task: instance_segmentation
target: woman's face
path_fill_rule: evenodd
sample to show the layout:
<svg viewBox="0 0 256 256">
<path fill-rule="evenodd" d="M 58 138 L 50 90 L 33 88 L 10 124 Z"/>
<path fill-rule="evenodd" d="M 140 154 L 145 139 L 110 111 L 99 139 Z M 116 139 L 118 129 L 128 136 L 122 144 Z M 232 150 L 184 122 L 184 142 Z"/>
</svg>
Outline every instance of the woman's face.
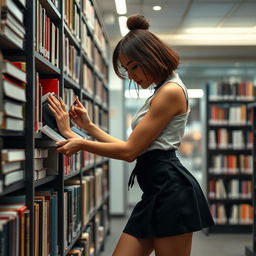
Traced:
<svg viewBox="0 0 256 256">
<path fill-rule="evenodd" d="M 119 56 L 119 60 L 121 64 L 122 67 L 127 71 L 129 80 L 132 80 L 142 87 L 144 89 L 148 88 L 154 82 L 152 77 L 151 76 L 146 74 L 141 65 L 141 64 L 129 58 L 124 54 L 120 54 Z"/>
</svg>

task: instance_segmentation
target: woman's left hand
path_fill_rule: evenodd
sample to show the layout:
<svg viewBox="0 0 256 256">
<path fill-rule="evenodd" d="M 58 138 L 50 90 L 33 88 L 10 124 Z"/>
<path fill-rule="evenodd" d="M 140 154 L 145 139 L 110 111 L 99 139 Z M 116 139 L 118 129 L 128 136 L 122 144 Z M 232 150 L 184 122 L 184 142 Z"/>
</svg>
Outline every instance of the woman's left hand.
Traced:
<svg viewBox="0 0 256 256">
<path fill-rule="evenodd" d="M 51 94 L 48 98 L 48 105 L 53 114 L 54 114 L 58 128 L 60 132 L 64 137 L 68 137 L 68 135 L 71 131 L 70 124 L 69 114 L 66 109 L 66 106 L 64 102 L 61 98 L 57 99 L 53 96 Z"/>
<path fill-rule="evenodd" d="M 57 151 L 66 155 L 69 156 L 74 155 L 72 154 L 76 153 L 82 149 L 82 147 L 83 139 L 73 138 L 63 141 L 57 142 L 56 143 L 59 147 L 58 146 Z"/>
</svg>

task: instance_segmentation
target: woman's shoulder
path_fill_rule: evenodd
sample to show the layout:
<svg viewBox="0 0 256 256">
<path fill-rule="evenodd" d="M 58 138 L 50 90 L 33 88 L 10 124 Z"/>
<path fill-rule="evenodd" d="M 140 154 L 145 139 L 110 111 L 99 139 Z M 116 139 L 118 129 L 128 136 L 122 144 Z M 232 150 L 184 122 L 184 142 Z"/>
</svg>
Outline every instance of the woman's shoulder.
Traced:
<svg viewBox="0 0 256 256">
<path fill-rule="evenodd" d="M 155 98 L 164 98 L 171 99 L 179 97 L 184 97 L 184 94 L 183 89 L 180 85 L 175 82 L 171 81 L 169 81 L 160 88 L 154 97 Z"/>
</svg>

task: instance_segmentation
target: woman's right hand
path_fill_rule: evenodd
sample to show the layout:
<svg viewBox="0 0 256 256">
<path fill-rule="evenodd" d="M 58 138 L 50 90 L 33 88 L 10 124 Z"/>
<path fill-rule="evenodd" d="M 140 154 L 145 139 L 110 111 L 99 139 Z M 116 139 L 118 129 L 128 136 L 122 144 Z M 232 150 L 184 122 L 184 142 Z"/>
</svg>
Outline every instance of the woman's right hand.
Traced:
<svg viewBox="0 0 256 256">
<path fill-rule="evenodd" d="M 69 113 L 73 121 L 81 128 L 87 131 L 88 131 L 88 129 L 92 123 L 92 122 L 88 114 L 88 112 L 86 109 L 79 100 L 77 96 L 76 99 L 74 103 L 71 107 Z"/>
</svg>

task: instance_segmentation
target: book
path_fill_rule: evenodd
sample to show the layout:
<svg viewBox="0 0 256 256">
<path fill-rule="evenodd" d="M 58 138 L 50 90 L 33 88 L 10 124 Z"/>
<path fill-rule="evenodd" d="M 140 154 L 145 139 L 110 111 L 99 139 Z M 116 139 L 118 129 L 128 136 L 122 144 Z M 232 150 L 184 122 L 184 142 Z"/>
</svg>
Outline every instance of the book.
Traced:
<svg viewBox="0 0 256 256">
<path fill-rule="evenodd" d="M 1 171 L 0 173 L 5 174 L 3 173 L 8 173 L 12 171 L 17 170 L 22 168 L 22 161 L 18 161 L 14 162 L 2 162 L 1 167 Z"/>
<path fill-rule="evenodd" d="M 24 19 L 24 15 L 22 11 L 20 10 L 19 9 L 17 5 L 11 0 L 2 0 L 1 3 L 2 10 L 6 10 L 10 11 L 21 24 L 23 24 Z"/>
<path fill-rule="evenodd" d="M 44 79 L 40 78 L 39 81 L 42 87 L 42 95 L 44 95 L 48 93 L 48 92 L 53 93 L 51 92 L 55 93 L 56 96 L 59 96 L 59 80 L 57 79 L 52 78 L 50 79 Z"/>
<path fill-rule="evenodd" d="M 2 73 L 5 73 L 12 77 L 13 77 L 23 82 L 26 82 L 26 73 L 22 70 L 21 69 L 16 67 L 15 65 L 8 61 L 4 60 L 3 60 L 1 64 L 2 68 Z"/>
<path fill-rule="evenodd" d="M 2 84 L 3 96 L 1 97 L 7 97 L 17 101 L 26 102 L 26 100 L 25 87 L 19 82 L 4 75 L 2 77 Z"/>
<path fill-rule="evenodd" d="M 7 186 L 8 186 L 15 183 L 19 181 L 22 181 L 23 180 L 25 175 L 24 174 L 24 170 L 16 170 L 18 171 L 14 171 L 4 175 L 4 185 Z"/>
<path fill-rule="evenodd" d="M 50 109 L 48 105 L 49 104 L 47 99 L 49 95 L 53 95 L 54 96 L 58 99 L 57 95 L 55 93 L 49 92 L 45 94 L 44 94 L 41 99 L 42 101 L 42 113 L 43 113 L 42 117 L 43 125 L 46 125 L 57 132 L 59 132 L 57 125 L 57 123 L 54 115 Z"/>
<path fill-rule="evenodd" d="M 14 161 L 18 161 L 25 160 L 25 150 L 23 149 L 2 149 L 1 152 L 1 161 L 10 162 Z"/>
<path fill-rule="evenodd" d="M 8 130 L 13 131 L 20 131 L 20 132 L 24 130 L 24 120 L 22 119 L 18 119 L 5 116 L 1 115 L 0 116 L 0 129 Z"/>
<path fill-rule="evenodd" d="M 67 140 L 48 126 L 46 125 L 44 125 L 41 129 L 42 132 L 46 135 L 52 139 L 57 142 L 60 141 Z"/>
<path fill-rule="evenodd" d="M 5 100 L 4 99 L 3 104 L 4 114 L 8 116 L 9 116 L 21 119 L 23 118 L 23 104 L 14 102 L 15 101 Z"/>
</svg>

